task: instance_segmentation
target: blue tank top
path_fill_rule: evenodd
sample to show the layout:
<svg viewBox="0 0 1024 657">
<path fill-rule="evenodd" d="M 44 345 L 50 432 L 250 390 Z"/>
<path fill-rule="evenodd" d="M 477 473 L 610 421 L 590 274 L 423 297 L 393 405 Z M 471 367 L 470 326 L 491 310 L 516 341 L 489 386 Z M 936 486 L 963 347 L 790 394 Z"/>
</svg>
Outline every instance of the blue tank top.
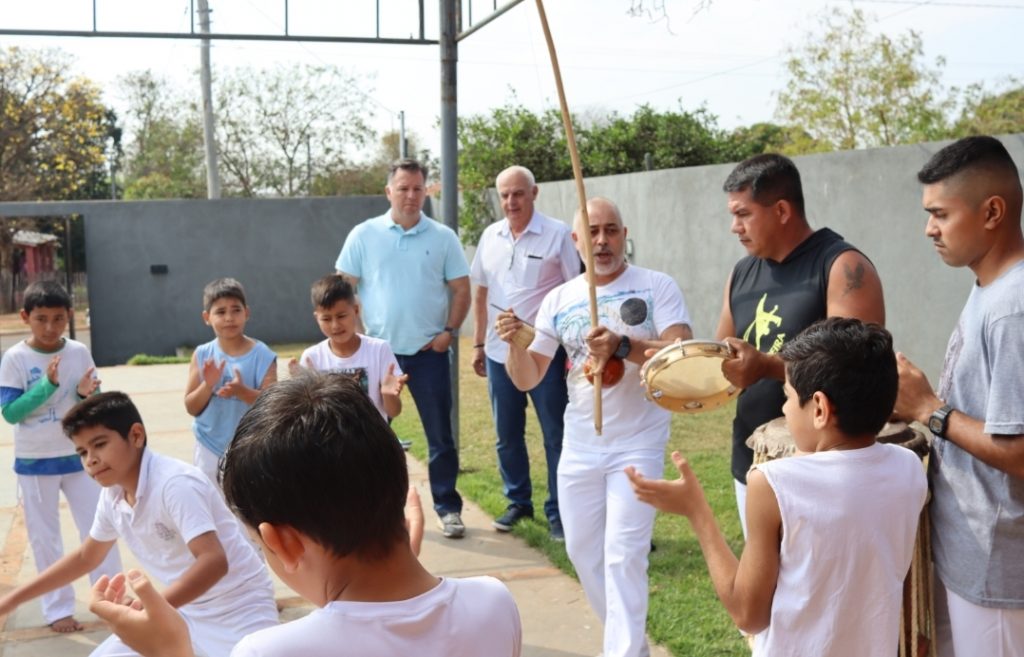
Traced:
<svg viewBox="0 0 1024 657">
<path fill-rule="evenodd" d="M 241 418 L 251 405 L 236 398 L 223 398 L 214 394 L 206 407 L 193 421 L 193 431 L 197 440 L 216 455 L 222 456 L 233 437 L 236 428 Z M 247 386 L 258 390 L 271 366 L 275 363 L 276 354 L 260 341 L 256 340 L 252 348 L 245 354 L 235 357 L 225 354 L 219 347 L 216 339 L 198 347 L 195 352 L 197 366 L 201 369 L 206 361 L 212 359 L 226 362 L 220 381 L 215 387 L 215 391 L 233 379 L 235 375 L 235 369 L 240 370 L 242 382 Z"/>
</svg>

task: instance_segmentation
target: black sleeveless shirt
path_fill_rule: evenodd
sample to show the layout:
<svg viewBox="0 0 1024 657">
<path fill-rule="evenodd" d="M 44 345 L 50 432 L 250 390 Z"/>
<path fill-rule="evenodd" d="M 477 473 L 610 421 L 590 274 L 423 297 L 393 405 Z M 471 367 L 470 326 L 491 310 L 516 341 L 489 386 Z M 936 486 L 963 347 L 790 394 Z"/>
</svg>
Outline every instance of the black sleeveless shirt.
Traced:
<svg viewBox="0 0 1024 657">
<path fill-rule="evenodd" d="M 751 344 L 761 352 L 776 354 L 783 344 L 815 321 L 826 317 L 829 273 L 836 258 L 843 252 L 856 249 L 831 229 L 824 228 L 816 231 L 799 245 L 780 263 L 749 255 L 738 262 L 732 274 L 729 303 L 737 337 Z M 781 416 L 785 399 L 782 382 L 774 379 L 763 379 L 740 393 L 733 425 L 732 475 L 743 484 L 753 459 L 753 452 L 745 443 L 755 429 L 766 422 Z"/>
</svg>

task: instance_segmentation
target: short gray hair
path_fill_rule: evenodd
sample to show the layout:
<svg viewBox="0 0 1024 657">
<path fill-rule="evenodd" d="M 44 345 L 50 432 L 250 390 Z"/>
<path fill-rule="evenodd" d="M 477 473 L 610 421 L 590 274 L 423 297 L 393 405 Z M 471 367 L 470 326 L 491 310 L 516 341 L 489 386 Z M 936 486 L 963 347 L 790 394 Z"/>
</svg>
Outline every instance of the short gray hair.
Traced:
<svg viewBox="0 0 1024 657">
<path fill-rule="evenodd" d="M 513 165 L 500 172 L 496 177 L 495 181 L 496 186 L 501 178 L 508 175 L 517 174 L 521 175 L 526 178 L 528 184 L 531 188 L 536 186 L 535 175 L 527 168 L 520 165 Z"/>
</svg>

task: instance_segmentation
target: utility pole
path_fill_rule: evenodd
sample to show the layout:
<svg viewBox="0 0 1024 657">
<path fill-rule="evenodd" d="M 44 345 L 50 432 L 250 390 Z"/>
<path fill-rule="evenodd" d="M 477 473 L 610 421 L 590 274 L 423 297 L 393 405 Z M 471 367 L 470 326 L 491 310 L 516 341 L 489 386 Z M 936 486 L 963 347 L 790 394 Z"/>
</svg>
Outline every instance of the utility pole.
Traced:
<svg viewBox="0 0 1024 657">
<path fill-rule="evenodd" d="M 440 7 L 441 121 L 442 140 L 441 145 L 441 217 L 444 224 L 458 233 L 458 147 L 456 134 L 457 122 L 457 65 L 458 53 L 456 37 L 458 33 L 461 8 L 460 0 L 440 0 Z M 459 342 L 456 338 L 451 344 L 451 388 L 453 401 L 451 421 L 456 450 L 460 444 L 459 387 Z"/>
<path fill-rule="evenodd" d="M 399 158 L 404 159 L 408 157 L 405 126 L 405 114 L 403 109 L 399 113 L 400 128 L 399 135 Z"/>
<path fill-rule="evenodd" d="M 218 166 L 217 150 L 212 103 L 210 51 L 210 42 L 209 38 L 202 38 L 201 43 L 201 67 L 200 72 L 203 106 L 203 121 L 208 193 L 208 199 L 219 199 L 221 194 Z M 210 12 L 208 0 L 198 0 L 198 12 L 200 16 L 200 34 L 205 35 L 210 35 Z"/>
</svg>

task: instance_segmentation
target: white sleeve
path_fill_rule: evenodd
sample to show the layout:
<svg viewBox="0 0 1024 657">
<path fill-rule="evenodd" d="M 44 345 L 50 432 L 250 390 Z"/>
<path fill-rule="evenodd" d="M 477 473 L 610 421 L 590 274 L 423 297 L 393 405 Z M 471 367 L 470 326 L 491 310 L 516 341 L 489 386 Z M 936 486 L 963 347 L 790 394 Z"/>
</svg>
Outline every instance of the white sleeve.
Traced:
<svg viewBox="0 0 1024 657">
<path fill-rule="evenodd" d="M 111 520 L 111 503 L 106 490 L 102 491 L 98 501 L 92 525 L 89 532 L 89 536 L 95 540 L 101 542 L 106 542 L 117 540 L 119 536 Z"/>
<path fill-rule="evenodd" d="M 554 315 L 558 298 L 557 291 L 561 288 L 556 288 L 545 296 L 542 302 L 535 321 L 536 334 L 528 350 L 541 354 L 552 359 L 561 343 L 554 337 L 558 335 L 554 322 Z"/>
<path fill-rule="evenodd" d="M 387 372 L 390 365 L 394 364 L 394 370 L 393 374 L 397 377 L 402 375 L 403 373 L 389 344 L 385 341 L 380 344 L 378 358 L 379 368 L 379 380 L 382 381 Z"/>
<path fill-rule="evenodd" d="M 671 326 L 683 324 L 690 325 L 690 319 L 687 307 L 681 290 L 672 278 L 664 274 L 659 274 L 655 289 L 654 324 L 659 336 Z"/>
<path fill-rule="evenodd" d="M 165 508 L 176 526 L 183 540 L 187 543 L 201 535 L 216 530 L 216 525 L 210 507 L 211 495 L 219 496 L 219 492 L 215 490 L 208 480 L 202 481 L 195 477 L 185 474 L 171 477 L 164 486 L 162 497 Z"/>
<path fill-rule="evenodd" d="M 310 367 L 316 371 L 320 371 L 321 368 L 317 361 L 318 361 L 317 354 L 318 350 L 317 345 L 313 345 L 303 351 L 299 359 L 299 364 L 303 367 Z"/>
<path fill-rule="evenodd" d="M 483 259 L 482 255 L 486 245 L 487 235 L 485 230 L 478 242 L 470 268 L 470 278 L 472 283 L 478 286 L 489 287 L 486 278 L 486 270 L 483 263 Z"/>
</svg>

